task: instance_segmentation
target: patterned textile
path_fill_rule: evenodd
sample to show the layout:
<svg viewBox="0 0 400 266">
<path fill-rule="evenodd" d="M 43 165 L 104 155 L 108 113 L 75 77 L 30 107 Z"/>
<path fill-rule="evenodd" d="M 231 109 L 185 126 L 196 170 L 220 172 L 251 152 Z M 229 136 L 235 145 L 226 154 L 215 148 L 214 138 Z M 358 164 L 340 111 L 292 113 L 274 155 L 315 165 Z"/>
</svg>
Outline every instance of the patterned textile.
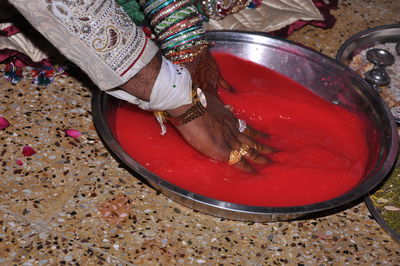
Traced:
<svg viewBox="0 0 400 266">
<path fill-rule="evenodd" d="M 47 53 L 47 49 L 43 49 L 46 43 L 46 42 L 35 43 L 23 33 L 21 32 L 19 28 L 15 26 L 11 23 L 0 23 L 0 63 L 8 59 L 12 58 L 13 63 L 18 67 L 22 67 L 26 65 L 35 66 L 42 66 L 45 62 L 48 57 L 49 59 L 49 54 Z"/>
<path fill-rule="evenodd" d="M 157 46 L 146 38 L 142 30 L 134 24 L 118 4 L 111 0 L 9 0 L 20 11 L 25 18 L 68 58 L 82 68 L 101 89 L 108 90 L 119 86 L 125 83 L 144 67 L 154 56 L 158 50 Z"/>
<path fill-rule="evenodd" d="M 296 31 L 309 24 L 318 27 L 325 29 L 329 29 L 333 27 L 336 22 L 336 18 L 329 11 L 337 9 L 338 0 L 313 0 L 314 5 L 317 7 L 324 19 L 322 20 L 314 20 L 308 21 L 300 20 L 296 22 L 278 30 L 270 32 L 269 33 L 275 36 L 280 36 L 278 37 L 286 38 Z"/>
<path fill-rule="evenodd" d="M 259 31 L 264 32 L 271 32 L 282 28 L 299 20 L 307 21 L 316 20 L 323 20 L 323 18 L 311 0 L 263 0 L 261 5 L 253 9 L 249 8 L 228 16 L 222 20 L 211 20 L 204 25 L 207 30 L 220 30 L 224 29 L 229 30 Z"/>
</svg>

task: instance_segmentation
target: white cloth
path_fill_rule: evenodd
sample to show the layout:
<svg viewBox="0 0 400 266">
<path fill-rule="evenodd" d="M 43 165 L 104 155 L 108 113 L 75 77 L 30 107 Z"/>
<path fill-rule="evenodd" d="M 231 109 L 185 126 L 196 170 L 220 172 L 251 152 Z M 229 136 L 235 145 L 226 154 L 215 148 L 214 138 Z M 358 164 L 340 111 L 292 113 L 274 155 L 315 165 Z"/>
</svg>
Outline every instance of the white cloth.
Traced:
<svg viewBox="0 0 400 266">
<path fill-rule="evenodd" d="M 143 110 L 162 111 L 174 109 L 178 107 L 192 102 L 192 82 L 190 74 L 188 70 L 181 66 L 175 65 L 164 57 L 163 56 L 160 72 L 156 80 L 151 93 L 149 102 L 137 98 L 120 89 L 109 90 L 106 92 L 115 97 L 137 105 Z"/>
<path fill-rule="evenodd" d="M 232 30 L 255 31 L 268 32 L 278 30 L 299 20 L 309 21 L 312 20 L 322 20 L 324 19 L 311 0 L 263 0 L 261 5 L 258 7 L 253 9 L 249 8 L 242 10 L 239 12 L 228 16 L 222 20 L 211 20 L 203 25 L 208 30 Z"/>
<path fill-rule="evenodd" d="M 176 65 L 170 61 L 163 57 L 163 60 L 161 70 L 152 90 L 149 103 L 145 102 L 138 106 L 141 108 L 151 110 L 170 110 L 192 102 L 192 82 L 191 77 L 189 71 L 185 67 Z"/>
<path fill-rule="evenodd" d="M 9 37 L 0 36 L 0 49 L 8 49 L 15 50 L 21 52 L 30 57 L 34 62 L 38 62 L 44 59 L 49 57 L 49 54 L 44 50 L 39 47 L 37 42 L 34 43 L 22 33 L 17 33 Z M 12 26 L 12 23 L 0 23 L 0 30 Z M 38 44 L 43 47 L 43 43 Z"/>
</svg>

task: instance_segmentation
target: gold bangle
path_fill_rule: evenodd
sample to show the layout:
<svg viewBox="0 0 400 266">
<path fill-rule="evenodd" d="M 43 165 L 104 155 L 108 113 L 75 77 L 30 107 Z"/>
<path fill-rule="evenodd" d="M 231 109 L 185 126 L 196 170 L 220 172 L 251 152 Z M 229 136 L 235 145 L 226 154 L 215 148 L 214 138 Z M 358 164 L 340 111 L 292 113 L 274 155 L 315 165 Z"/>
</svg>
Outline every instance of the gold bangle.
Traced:
<svg viewBox="0 0 400 266">
<path fill-rule="evenodd" d="M 174 125 L 176 126 L 180 126 L 188 123 L 205 114 L 206 112 L 206 107 L 207 105 L 205 97 L 203 93 L 200 89 L 196 87 L 196 89 L 192 89 L 192 102 L 194 103 L 187 111 L 180 115 L 176 117 L 171 116 L 168 112 L 164 111 L 160 113 L 163 118 L 169 121 Z"/>
<path fill-rule="evenodd" d="M 196 101 L 196 102 L 191 108 L 181 115 L 177 117 L 173 117 L 168 114 L 169 113 L 163 112 L 166 113 L 165 118 L 169 121 L 174 125 L 176 126 L 180 126 L 188 123 L 194 120 L 199 117 L 203 116 L 206 112 L 204 107 L 201 105 L 199 101 Z"/>
</svg>

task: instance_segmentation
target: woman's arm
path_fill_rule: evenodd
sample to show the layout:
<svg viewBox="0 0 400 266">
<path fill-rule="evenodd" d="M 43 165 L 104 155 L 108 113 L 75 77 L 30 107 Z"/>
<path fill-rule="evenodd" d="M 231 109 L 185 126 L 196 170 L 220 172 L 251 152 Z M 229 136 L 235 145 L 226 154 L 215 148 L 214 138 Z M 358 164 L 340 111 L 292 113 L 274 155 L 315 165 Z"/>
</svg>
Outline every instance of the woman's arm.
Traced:
<svg viewBox="0 0 400 266">
<path fill-rule="evenodd" d="M 9 0 L 34 27 L 68 58 L 82 68 L 99 88 L 117 97 L 135 104 L 144 109 L 151 110 L 165 111 L 172 117 L 184 117 L 197 103 L 192 101 L 192 81 L 189 71 L 184 67 L 173 64 L 159 54 L 159 50 L 153 42 L 147 39 L 141 29 L 134 24 L 118 4 L 109 0 L 93 1 L 29 0 Z M 263 146 L 255 141 L 251 130 L 239 131 L 238 121 L 215 96 L 207 95 L 208 107 L 193 119 L 188 119 L 176 126 L 182 135 L 195 149 L 212 158 L 227 162 L 234 162 L 234 166 L 245 171 L 254 171 L 247 160 L 259 163 L 267 163 L 267 159 L 260 155 L 260 152 L 270 152 L 269 148 L 255 149 Z M 235 157 L 233 152 L 241 150 L 243 154 Z M 198 36 L 193 33 L 185 34 L 185 38 Z M 243 149 L 245 143 L 251 148 Z M 207 90 L 210 85 L 206 84 Z M 170 51 L 169 47 L 165 51 Z"/>
</svg>

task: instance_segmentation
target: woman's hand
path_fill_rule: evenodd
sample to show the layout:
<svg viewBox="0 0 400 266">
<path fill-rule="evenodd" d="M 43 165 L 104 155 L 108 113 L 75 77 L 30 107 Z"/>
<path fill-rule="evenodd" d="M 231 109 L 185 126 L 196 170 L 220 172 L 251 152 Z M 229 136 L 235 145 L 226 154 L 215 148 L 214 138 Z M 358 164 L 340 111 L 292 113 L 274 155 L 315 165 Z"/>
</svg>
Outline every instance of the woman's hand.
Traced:
<svg viewBox="0 0 400 266">
<path fill-rule="evenodd" d="M 266 135 L 247 126 L 242 134 L 239 130 L 239 124 L 238 120 L 222 103 L 217 97 L 209 93 L 205 92 L 207 100 L 207 104 L 206 113 L 202 116 L 197 118 L 186 124 L 177 127 L 177 129 L 186 141 L 197 150 L 207 156 L 219 161 L 229 162 L 230 154 L 233 150 L 239 151 L 243 144 L 247 144 L 250 148 L 247 154 L 241 157 L 239 161 L 232 165 L 242 170 L 248 172 L 256 172 L 250 162 L 260 164 L 266 164 L 270 161 L 261 154 L 267 154 L 272 152 L 271 148 L 257 141 L 257 139 L 266 137 Z M 169 111 L 170 115 L 177 116 L 185 112 L 191 106 L 187 105 Z"/>
<path fill-rule="evenodd" d="M 202 53 L 195 57 L 194 60 L 184 65 L 189 71 L 191 75 L 193 84 L 195 84 L 203 90 L 208 91 L 214 95 L 217 95 L 217 91 L 220 86 L 226 89 L 231 89 L 228 83 L 221 77 L 219 69 L 217 64 L 214 58 L 211 54 L 208 49 L 204 49 Z"/>
<path fill-rule="evenodd" d="M 261 154 L 267 154 L 273 151 L 271 148 L 257 141 L 257 139 L 265 138 L 266 134 L 255 130 L 249 126 L 242 132 L 239 131 L 239 120 L 224 105 L 217 97 L 217 91 L 219 87 L 230 90 L 233 90 L 228 83 L 221 77 L 218 65 L 208 49 L 206 49 L 191 62 L 185 64 L 192 76 L 192 82 L 198 86 L 205 92 L 207 100 L 207 105 L 206 114 L 184 125 L 177 127 L 178 131 L 189 144 L 202 153 L 214 159 L 221 161 L 229 162 L 230 154 L 233 150 L 239 151 L 244 143 L 251 147 L 247 154 L 243 156 L 239 162 L 234 164 L 235 167 L 247 172 L 253 172 L 255 171 L 249 162 L 261 164 L 266 164 L 270 161 Z M 190 107 L 181 107 L 169 112 L 171 115 L 176 116 L 183 113 L 183 109 Z"/>
<path fill-rule="evenodd" d="M 256 140 L 267 136 L 266 135 L 253 129 L 249 126 L 241 133 L 239 130 L 239 123 L 237 118 L 223 104 L 217 97 L 217 90 L 219 86 L 230 89 L 226 82 L 221 78 L 216 62 L 209 52 L 205 50 L 205 53 L 198 57 L 192 62 L 185 65 L 191 73 L 193 83 L 203 89 L 207 99 L 207 106 L 206 113 L 202 116 L 186 124 L 176 127 L 186 141 L 198 151 L 213 159 L 225 162 L 229 162 L 230 153 L 234 150 L 240 150 L 243 144 L 247 144 L 250 148 L 247 154 L 242 157 L 234 166 L 244 171 L 253 172 L 254 169 L 249 162 L 264 164 L 268 163 L 268 159 L 262 155 L 272 152 L 272 149 L 260 143 Z M 158 74 L 161 63 L 161 57 L 155 56 L 151 62 L 131 80 L 126 85 L 122 86 L 124 90 L 144 100 L 149 100 L 152 86 Z M 173 116 L 179 116 L 189 109 L 192 105 L 186 105 L 167 112 Z"/>
</svg>

